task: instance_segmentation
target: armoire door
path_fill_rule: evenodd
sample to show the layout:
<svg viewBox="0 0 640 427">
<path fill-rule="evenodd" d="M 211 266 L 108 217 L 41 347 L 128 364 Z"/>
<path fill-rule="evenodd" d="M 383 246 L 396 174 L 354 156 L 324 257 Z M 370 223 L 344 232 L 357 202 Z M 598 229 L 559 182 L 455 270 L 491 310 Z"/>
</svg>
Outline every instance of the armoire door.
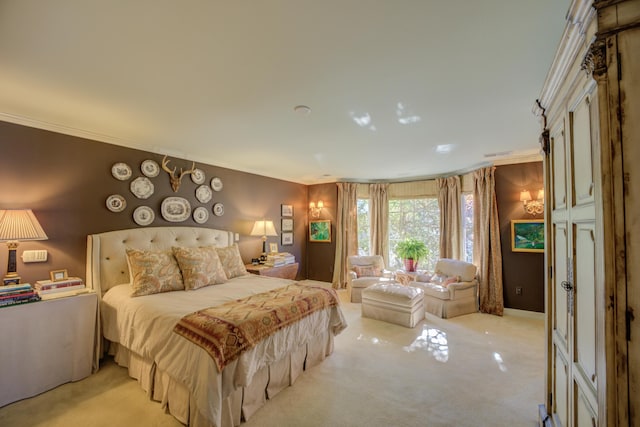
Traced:
<svg viewBox="0 0 640 427">
<path fill-rule="evenodd" d="M 601 249 L 601 245 L 596 244 L 596 182 L 598 170 L 598 151 L 595 146 L 597 135 L 597 100 L 595 94 L 595 83 L 584 78 L 584 85 L 577 86 L 564 114 L 551 126 L 550 133 L 551 140 L 549 156 L 546 165 L 550 192 L 547 222 L 549 240 L 547 258 L 550 269 L 548 285 L 551 335 L 548 358 L 551 372 L 549 395 L 554 426 L 594 426 L 598 424 L 598 415 L 596 361 L 597 356 L 596 329 L 597 322 L 596 295 L 601 286 L 598 282 L 602 274 L 597 251 Z"/>
</svg>

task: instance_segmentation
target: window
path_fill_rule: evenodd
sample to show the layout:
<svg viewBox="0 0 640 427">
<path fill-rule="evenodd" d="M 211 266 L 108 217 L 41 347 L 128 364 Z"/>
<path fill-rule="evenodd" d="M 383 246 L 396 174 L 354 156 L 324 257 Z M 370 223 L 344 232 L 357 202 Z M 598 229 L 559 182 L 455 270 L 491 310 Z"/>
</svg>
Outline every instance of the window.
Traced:
<svg viewBox="0 0 640 427">
<path fill-rule="evenodd" d="M 420 262 L 419 269 L 432 270 L 439 256 L 440 220 L 440 211 L 437 198 L 418 198 L 416 199 L 397 199 L 389 200 L 389 269 L 398 269 L 403 267 L 403 260 L 399 259 L 395 253 L 395 247 L 398 242 L 408 237 L 416 238 L 425 242 L 430 251 L 429 258 Z"/>
<path fill-rule="evenodd" d="M 357 231 L 358 251 L 358 255 L 362 256 L 371 254 L 370 249 L 371 242 L 370 213 L 370 206 L 369 199 L 357 199 Z"/>
<path fill-rule="evenodd" d="M 464 194 L 461 196 L 462 200 L 461 206 L 462 210 L 462 246 L 461 259 L 467 262 L 473 263 L 473 244 L 474 240 L 473 229 L 473 194 Z"/>
</svg>

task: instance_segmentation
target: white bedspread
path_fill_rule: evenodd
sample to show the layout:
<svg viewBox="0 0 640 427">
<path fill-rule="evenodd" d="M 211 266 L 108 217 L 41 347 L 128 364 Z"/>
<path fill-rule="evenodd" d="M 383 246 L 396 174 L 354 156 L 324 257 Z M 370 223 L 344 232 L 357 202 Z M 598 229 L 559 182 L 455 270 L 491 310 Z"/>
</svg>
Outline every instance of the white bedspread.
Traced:
<svg viewBox="0 0 640 427">
<path fill-rule="evenodd" d="M 159 368 L 188 387 L 200 413 L 216 425 L 220 425 L 222 400 L 236 388 L 246 386 L 257 371 L 266 365 L 276 361 L 292 350 L 330 329 L 335 336 L 347 326 L 339 306 L 316 312 L 270 336 L 226 366 L 221 376 L 212 358 L 201 348 L 173 332 L 174 325 L 184 316 L 192 312 L 287 285 L 295 281 L 254 275 L 248 275 L 232 279 L 225 284 L 206 287 L 193 291 L 177 291 L 132 298 L 130 285 L 121 285 L 113 287 L 103 296 L 101 310 L 104 338 L 124 346 L 146 359 L 153 360 Z"/>
</svg>

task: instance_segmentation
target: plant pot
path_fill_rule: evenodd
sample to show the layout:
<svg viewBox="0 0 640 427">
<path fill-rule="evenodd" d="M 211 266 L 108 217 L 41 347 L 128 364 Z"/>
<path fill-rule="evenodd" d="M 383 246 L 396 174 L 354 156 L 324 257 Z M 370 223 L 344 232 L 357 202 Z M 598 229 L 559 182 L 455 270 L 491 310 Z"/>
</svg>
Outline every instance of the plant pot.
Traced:
<svg viewBox="0 0 640 427">
<path fill-rule="evenodd" d="M 413 260 L 414 259 L 405 259 L 404 261 L 405 271 L 410 272 L 415 272 L 416 268 L 417 270 L 418 262 Z"/>
</svg>

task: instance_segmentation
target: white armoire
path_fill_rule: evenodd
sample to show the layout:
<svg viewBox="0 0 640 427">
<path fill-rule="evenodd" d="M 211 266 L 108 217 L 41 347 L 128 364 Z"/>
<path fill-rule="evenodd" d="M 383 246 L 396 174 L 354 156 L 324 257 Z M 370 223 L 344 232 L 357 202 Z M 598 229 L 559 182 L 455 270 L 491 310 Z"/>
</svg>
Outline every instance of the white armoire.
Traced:
<svg viewBox="0 0 640 427">
<path fill-rule="evenodd" d="M 546 186 L 545 216 L 547 247 L 545 254 L 547 356 L 545 401 L 539 407 L 541 426 L 640 426 L 640 183 L 640 0 L 573 0 L 568 11 L 566 28 L 534 110 L 542 126 L 540 141 L 543 149 Z"/>
</svg>

